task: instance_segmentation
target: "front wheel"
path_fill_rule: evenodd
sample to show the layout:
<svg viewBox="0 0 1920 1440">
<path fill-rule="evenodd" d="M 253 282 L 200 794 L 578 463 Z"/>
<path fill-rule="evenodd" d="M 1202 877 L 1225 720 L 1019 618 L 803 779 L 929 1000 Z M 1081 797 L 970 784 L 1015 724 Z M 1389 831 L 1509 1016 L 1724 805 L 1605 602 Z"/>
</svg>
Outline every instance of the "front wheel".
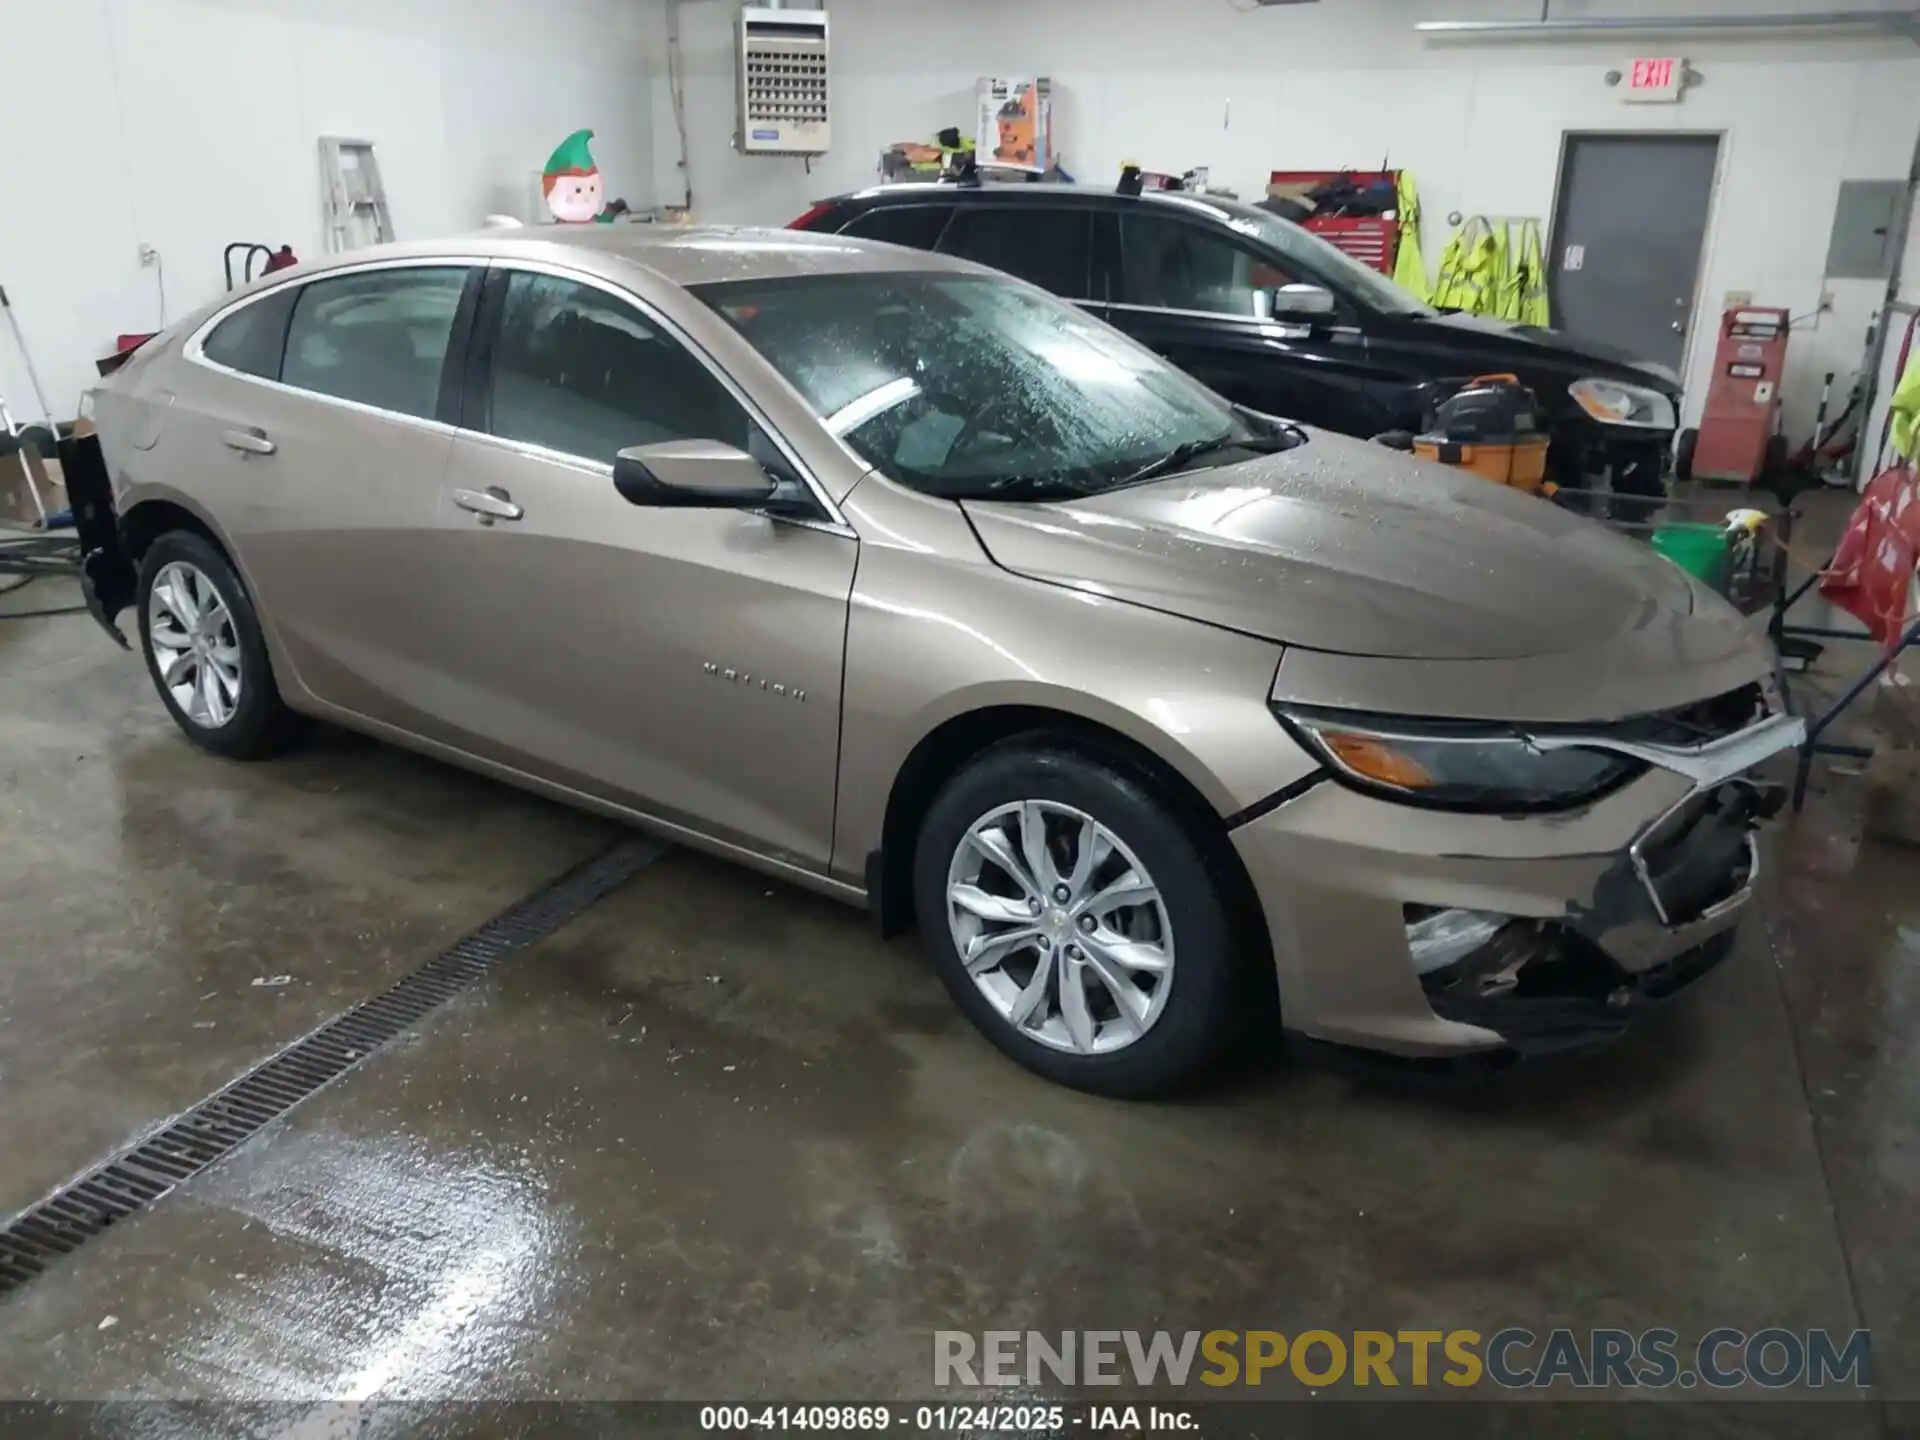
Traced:
<svg viewBox="0 0 1920 1440">
<path fill-rule="evenodd" d="M 1697 428 L 1689 427 L 1681 431 L 1677 438 L 1673 463 L 1673 473 L 1680 482 L 1691 481 L 1698 438 Z"/>
<path fill-rule="evenodd" d="M 1141 1098 L 1171 1093 L 1205 1076 L 1231 1048 L 1241 962 L 1223 898 L 1185 821 L 1139 777 L 1100 760 L 1035 745 L 989 751 L 948 783 L 927 814 L 915 850 L 915 889 L 922 937 L 950 994 L 989 1040 L 1022 1065 L 1061 1084 L 1112 1096 Z"/>
</svg>

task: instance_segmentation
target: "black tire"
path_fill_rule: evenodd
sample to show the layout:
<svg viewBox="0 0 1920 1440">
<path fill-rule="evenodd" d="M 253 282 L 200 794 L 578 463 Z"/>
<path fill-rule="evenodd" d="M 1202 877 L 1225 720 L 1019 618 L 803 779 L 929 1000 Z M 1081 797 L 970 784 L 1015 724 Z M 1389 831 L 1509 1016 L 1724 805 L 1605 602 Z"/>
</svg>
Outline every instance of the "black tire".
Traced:
<svg viewBox="0 0 1920 1440">
<path fill-rule="evenodd" d="M 1673 472 L 1676 478 L 1682 482 L 1691 481 L 1695 453 L 1698 437 L 1698 429 L 1689 427 L 1680 432 L 1677 440 L 1673 463 Z"/>
<path fill-rule="evenodd" d="M 1119 1098 L 1155 1098 L 1179 1092 L 1201 1081 L 1236 1050 L 1243 1020 L 1261 1009 L 1249 1003 L 1249 957 L 1237 943 L 1226 898 L 1187 822 L 1139 774 L 1105 759 L 1037 738 L 1008 743 L 985 752 L 947 783 L 926 814 L 917 837 L 914 861 L 915 904 L 922 938 L 948 991 L 975 1026 L 1010 1058 L 1049 1080 L 1084 1091 Z M 947 879 L 953 856 L 976 821 L 1001 806 L 1026 799 L 1068 805 L 1101 823 L 1132 852 L 1157 885 L 1174 940 L 1174 960 L 1164 1005 L 1142 1035 L 1117 1050 L 1087 1055 L 1053 1048 L 1014 1028 L 968 975 L 948 922 Z"/>
<path fill-rule="evenodd" d="M 297 734 L 296 718 L 281 701 L 258 618 L 245 587 L 219 548 L 200 533 L 175 529 L 153 540 L 142 559 L 137 590 L 137 612 L 141 649 L 156 689 L 175 722 L 191 742 L 209 753 L 239 760 L 265 759 L 285 748 Z M 200 722 L 184 711 L 163 681 L 151 635 L 151 592 L 158 576 L 171 563 L 190 564 L 217 593 L 230 618 L 233 636 L 241 657 L 241 685 L 231 718 L 219 726 Z"/>
</svg>

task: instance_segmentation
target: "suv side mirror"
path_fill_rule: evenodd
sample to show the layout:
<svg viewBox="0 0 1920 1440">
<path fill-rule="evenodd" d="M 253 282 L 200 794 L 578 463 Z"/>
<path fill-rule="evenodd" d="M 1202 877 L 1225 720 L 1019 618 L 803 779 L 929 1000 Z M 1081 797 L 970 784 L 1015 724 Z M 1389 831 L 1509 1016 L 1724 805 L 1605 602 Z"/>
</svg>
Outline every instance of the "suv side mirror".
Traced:
<svg viewBox="0 0 1920 1440">
<path fill-rule="evenodd" d="M 1318 285 L 1306 283 L 1289 283 L 1279 287 L 1273 292 L 1272 309 L 1274 317 L 1287 316 L 1301 317 L 1332 315 L 1336 307 L 1334 295 L 1327 289 Z"/>
<path fill-rule="evenodd" d="M 749 509 L 764 507 L 777 496 L 778 483 L 751 455 L 721 441 L 679 440 L 622 449 L 615 458 L 613 479 L 617 491 L 633 505 L 661 507 Z"/>
</svg>

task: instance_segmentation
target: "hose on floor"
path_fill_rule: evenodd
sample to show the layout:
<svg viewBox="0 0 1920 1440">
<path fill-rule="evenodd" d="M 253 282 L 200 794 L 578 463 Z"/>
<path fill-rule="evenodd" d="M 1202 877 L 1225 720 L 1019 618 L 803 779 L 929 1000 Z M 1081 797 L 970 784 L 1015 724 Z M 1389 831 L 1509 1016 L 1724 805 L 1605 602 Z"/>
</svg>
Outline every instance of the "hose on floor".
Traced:
<svg viewBox="0 0 1920 1440">
<path fill-rule="evenodd" d="M 56 535 L 32 533 L 17 534 L 0 532 L 0 601 L 43 577 L 80 577 L 80 543 L 73 534 Z M 0 620 L 22 619 L 85 613 L 84 603 L 24 610 L 0 608 Z"/>
</svg>

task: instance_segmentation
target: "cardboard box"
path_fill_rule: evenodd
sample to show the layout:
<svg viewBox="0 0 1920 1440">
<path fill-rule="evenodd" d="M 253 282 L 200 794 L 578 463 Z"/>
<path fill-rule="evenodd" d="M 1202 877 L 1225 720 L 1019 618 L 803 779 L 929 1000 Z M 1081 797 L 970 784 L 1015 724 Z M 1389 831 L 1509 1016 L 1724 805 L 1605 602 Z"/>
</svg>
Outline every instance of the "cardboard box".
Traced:
<svg viewBox="0 0 1920 1440">
<path fill-rule="evenodd" d="M 981 78 L 976 83 L 977 110 L 976 157 L 978 166 L 1045 173 L 1055 161 L 1050 80 L 1045 77 Z"/>
<path fill-rule="evenodd" d="M 58 462 L 45 462 L 31 447 L 23 447 L 15 455 L 0 457 L 0 523 L 19 526 L 38 526 L 47 518 L 68 508 L 68 502 L 59 475 Z"/>
</svg>

